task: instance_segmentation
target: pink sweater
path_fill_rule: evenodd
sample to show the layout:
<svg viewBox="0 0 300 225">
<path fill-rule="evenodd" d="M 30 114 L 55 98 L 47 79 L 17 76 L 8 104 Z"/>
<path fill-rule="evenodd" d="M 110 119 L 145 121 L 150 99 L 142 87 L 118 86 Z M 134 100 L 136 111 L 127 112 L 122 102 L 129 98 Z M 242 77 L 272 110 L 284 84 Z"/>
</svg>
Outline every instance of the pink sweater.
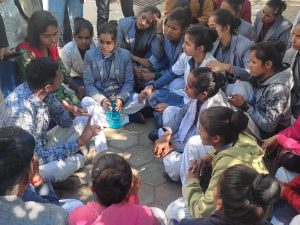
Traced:
<svg viewBox="0 0 300 225">
<path fill-rule="evenodd" d="M 300 117 L 298 117 L 296 121 L 289 127 L 285 129 L 278 134 L 277 139 L 278 143 L 286 150 L 290 151 L 295 154 L 299 156 L 300 156 Z"/>
<path fill-rule="evenodd" d="M 149 207 L 145 206 L 138 205 L 138 197 L 131 196 L 128 202 L 117 204 L 112 205 L 107 208 L 94 201 L 87 204 L 72 211 L 69 216 L 69 225 L 93 225 L 91 224 L 100 225 L 154 225 L 159 225 L 159 223 L 153 214 L 151 209 Z"/>
</svg>

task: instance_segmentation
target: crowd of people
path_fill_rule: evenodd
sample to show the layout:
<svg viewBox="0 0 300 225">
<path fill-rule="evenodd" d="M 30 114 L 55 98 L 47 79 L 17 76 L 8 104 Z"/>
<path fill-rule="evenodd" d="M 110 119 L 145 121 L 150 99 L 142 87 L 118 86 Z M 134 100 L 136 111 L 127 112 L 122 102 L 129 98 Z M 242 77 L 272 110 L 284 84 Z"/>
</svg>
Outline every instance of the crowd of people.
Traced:
<svg viewBox="0 0 300 225">
<path fill-rule="evenodd" d="M 282 15 L 288 5 L 282 0 L 268 0 L 258 12 L 253 25 L 250 0 L 166 0 L 163 14 L 156 6 L 146 6 L 134 16 L 133 1 L 121 0 L 124 19 L 108 21 L 110 0 L 96 0 L 97 12 L 97 32 L 95 36 L 93 25 L 83 17 L 83 0 L 34 0 L 28 1 L 14 0 L 0 0 L 0 209 L 0 224 L 9 224 L 132 225 L 268 225 L 300 225 L 300 143 L 300 10 L 293 23 Z M 90 153 L 94 151 L 98 154 L 106 148 L 104 128 L 111 127 L 111 112 L 118 116 L 120 126 L 130 123 L 146 123 L 145 117 L 154 117 L 155 130 L 149 132 L 148 138 L 153 142 L 153 154 L 163 162 L 166 178 L 182 184 L 182 197 L 171 201 L 165 212 L 161 209 L 140 204 L 138 195 L 141 180 L 125 159 L 116 154 L 105 154 L 100 156 L 93 166 L 91 177 L 95 199 L 85 205 L 77 199 L 59 199 L 54 189 L 87 164 Z M 67 28 L 65 17 L 69 19 L 73 40 L 65 44 L 64 38 Z M 73 186 L 66 181 L 64 185 Z"/>
</svg>

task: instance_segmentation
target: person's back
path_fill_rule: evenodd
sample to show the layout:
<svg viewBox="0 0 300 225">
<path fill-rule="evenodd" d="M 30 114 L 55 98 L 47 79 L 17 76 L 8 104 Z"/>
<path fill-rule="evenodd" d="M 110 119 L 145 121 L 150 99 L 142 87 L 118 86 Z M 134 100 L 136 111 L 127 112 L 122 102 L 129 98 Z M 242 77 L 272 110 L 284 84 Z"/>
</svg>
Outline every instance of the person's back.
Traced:
<svg viewBox="0 0 300 225">
<path fill-rule="evenodd" d="M 201 218 L 192 220 L 184 219 L 179 224 L 175 222 L 178 225 L 241 225 L 239 224 L 248 225 L 266 225 L 271 224 L 265 220 L 272 206 L 278 199 L 280 195 L 280 185 L 273 177 L 259 173 L 252 168 L 242 165 L 234 165 L 224 171 L 221 176 L 215 189 L 215 193 L 213 199 L 216 210 L 213 214 L 205 218 Z"/>
<path fill-rule="evenodd" d="M 97 198 L 95 201 L 91 202 L 84 206 L 76 209 L 69 215 L 69 225 L 89 225 L 93 224 L 98 225 L 158 225 L 159 223 L 158 218 L 162 224 L 166 224 L 164 213 L 160 212 L 162 210 L 156 209 L 153 211 L 150 207 L 139 205 L 138 197 L 138 193 L 141 182 L 137 176 L 133 175 L 130 165 L 125 159 L 118 155 L 114 154 L 108 154 L 100 157 L 94 164 L 92 172 L 92 189 L 95 193 Z"/>
<path fill-rule="evenodd" d="M 36 225 L 45 224 L 53 225 L 51 224 L 60 225 L 67 224 L 67 220 L 68 216 L 66 211 L 61 207 L 51 204 L 42 204 L 30 201 L 25 203 L 21 198 L 21 197 L 31 181 L 34 173 L 34 155 L 35 141 L 33 136 L 28 132 L 19 127 L 7 127 L 3 128 L 0 128 L 0 178 L 1 182 L 0 191 L 0 224 L 7 224 L 26 225 L 32 224 Z"/>
<path fill-rule="evenodd" d="M 151 209 L 149 207 L 135 204 L 126 202 L 127 203 L 114 204 L 105 209 L 102 213 L 93 224 L 96 225 L 120 225 L 118 224 L 127 225 L 151 225 L 158 224 L 155 218 L 153 217 Z M 112 215 L 116 215 L 117 216 L 112 216 Z"/>
<path fill-rule="evenodd" d="M 68 213 L 62 208 L 53 204 L 45 203 L 43 204 L 31 201 L 25 202 L 19 197 L 12 195 L 7 196 L 0 196 L 0 216 L 1 220 L 0 224 L 4 224 L 33 225 L 51 225 L 55 224 L 56 225 L 60 225 L 67 224 L 68 218 Z"/>
</svg>

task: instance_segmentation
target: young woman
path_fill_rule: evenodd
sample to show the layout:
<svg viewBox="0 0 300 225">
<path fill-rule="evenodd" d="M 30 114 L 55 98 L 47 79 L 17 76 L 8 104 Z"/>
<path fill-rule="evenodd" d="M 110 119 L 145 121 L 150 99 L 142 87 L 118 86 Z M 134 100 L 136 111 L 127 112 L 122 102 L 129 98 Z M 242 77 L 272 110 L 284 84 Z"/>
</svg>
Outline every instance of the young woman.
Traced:
<svg viewBox="0 0 300 225">
<path fill-rule="evenodd" d="M 178 84 L 174 80 L 179 77 L 172 73 L 171 67 L 175 64 L 179 57 L 182 52 L 182 47 L 184 40 L 184 33 L 189 25 L 190 20 L 186 15 L 187 10 L 182 8 L 177 8 L 166 18 L 165 23 L 165 33 L 163 37 L 163 47 L 164 53 L 162 58 L 151 57 L 152 66 L 156 70 L 152 72 L 148 71 L 150 70 L 142 72 L 141 76 L 142 75 L 145 81 L 149 81 L 149 85 L 142 91 L 145 96 L 143 97 L 148 97 L 152 92 L 155 89 L 164 87 L 166 85 L 176 88 Z M 179 85 L 183 82 L 179 81 Z"/>
<path fill-rule="evenodd" d="M 254 30 L 254 27 L 248 22 L 241 18 L 240 17 L 243 4 L 243 0 L 224 0 L 222 3 L 220 8 L 228 10 L 232 15 L 240 19 L 240 24 L 238 27 L 236 32 L 241 35 L 248 38 L 248 39 L 252 41 L 256 40 L 256 34 Z"/>
<path fill-rule="evenodd" d="M 246 225 L 272 225 L 266 220 L 272 205 L 276 202 L 280 195 L 280 187 L 278 182 L 273 178 L 271 176 L 259 174 L 256 170 L 244 165 L 235 165 L 225 170 L 225 171 L 220 178 L 214 191 L 213 196 L 214 203 L 216 210 L 212 215 L 207 218 L 203 218 L 191 220 L 184 219 L 179 223 L 173 223 L 179 225 L 237 225 L 241 224 Z M 192 167 L 189 173 L 189 177 L 199 179 L 199 167 Z"/>
<path fill-rule="evenodd" d="M 83 79 L 87 96 L 83 101 L 89 104 L 97 104 L 101 106 L 103 110 L 103 115 L 107 111 L 112 110 L 112 102 L 114 105 L 113 110 L 127 114 L 133 114 L 140 110 L 143 106 L 143 104 L 139 104 L 140 107 L 133 109 L 130 104 L 133 102 L 133 90 L 134 80 L 131 53 L 125 49 L 120 48 L 116 46 L 117 29 L 115 25 L 111 23 L 107 23 L 102 26 L 98 33 L 98 48 L 91 49 L 85 54 Z M 132 121 L 133 122 L 141 122 L 139 121 Z"/>
<path fill-rule="evenodd" d="M 132 53 L 132 60 L 139 65 L 149 68 L 152 66 L 148 58 L 153 55 L 159 59 L 162 55 L 162 37 L 163 33 L 162 30 L 162 26 L 156 26 L 157 23 L 161 23 L 163 21 L 158 21 L 161 16 L 160 11 L 154 6 L 146 6 L 140 13 L 137 17 L 128 17 L 124 18 L 119 21 L 118 30 L 118 34 L 116 42 L 117 46 L 121 47 L 126 49 Z"/>
<path fill-rule="evenodd" d="M 300 59 L 299 55 L 300 49 L 300 23 L 297 23 L 293 30 L 292 29 L 291 38 L 291 43 L 292 47 L 286 51 L 283 61 L 285 63 L 286 63 L 290 64 L 293 71 L 294 85 L 291 92 L 291 109 L 293 117 L 297 119 L 300 114 L 300 95 L 299 97 L 300 89 L 300 76 L 299 78 L 300 70 Z"/>
<path fill-rule="evenodd" d="M 242 80 L 247 81 L 250 76 L 249 71 L 249 56 L 250 48 L 252 44 L 250 40 L 240 35 L 236 35 L 236 30 L 240 24 L 240 20 L 236 18 L 228 11 L 224 9 L 219 9 L 212 14 L 209 19 L 208 26 L 217 30 L 219 38 L 214 44 L 214 46 L 210 53 L 217 59 L 211 62 L 206 65 L 216 72 L 225 72 L 227 76 L 230 83 L 234 82 L 238 78 Z"/>
<path fill-rule="evenodd" d="M 256 32 L 257 36 L 257 42 L 268 41 L 272 42 L 277 41 L 283 41 L 287 45 L 289 40 L 290 32 L 292 27 L 292 23 L 283 17 L 282 14 L 286 9 L 287 6 L 285 1 L 279 0 L 269 0 L 264 6 L 263 10 L 258 11 L 255 19 L 254 28 Z"/>
<path fill-rule="evenodd" d="M 172 180 L 178 181 L 180 177 L 179 176 L 181 164 L 181 159 L 184 148 L 190 137 L 196 135 L 199 126 L 198 119 L 200 113 L 207 108 L 214 106 L 222 106 L 231 107 L 227 100 L 226 96 L 220 88 L 227 82 L 223 74 L 214 73 L 208 68 L 197 68 L 192 70 L 188 77 L 187 83 L 185 87 L 186 94 L 192 100 L 187 104 L 185 104 L 180 110 L 173 110 L 173 116 L 169 115 L 169 119 L 165 119 L 163 128 L 159 130 L 158 134 L 160 137 L 155 143 L 154 152 L 157 157 L 164 157 L 164 161 L 165 170 Z"/>
<path fill-rule="evenodd" d="M 190 164 L 189 171 L 194 172 L 195 167 L 197 169 L 202 168 L 202 172 L 199 171 L 197 179 L 195 173 L 192 177 L 188 175 L 187 184 L 183 186 L 183 190 L 184 203 L 188 210 L 188 213 L 184 213 L 182 208 L 178 207 L 174 210 L 174 206 L 178 205 L 183 199 L 181 198 L 172 203 L 167 209 L 166 214 L 168 218 L 177 218 L 177 220 L 181 220 L 178 215 L 182 215 L 186 217 L 190 216 L 194 218 L 207 217 L 211 215 L 215 210 L 215 206 L 213 200 L 213 196 L 214 190 L 217 186 L 223 172 L 228 168 L 235 165 L 240 164 L 251 167 L 259 173 L 267 174 L 268 172 L 263 161 L 264 152 L 257 144 L 255 138 L 243 132 L 247 128 L 248 118 L 242 111 L 235 111 L 226 107 L 218 106 L 220 107 L 210 107 L 200 114 L 200 137 L 196 136 L 200 142 L 198 148 L 189 148 L 190 152 L 184 152 L 184 154 L 189 154 L 198 153 L 200 146 L 212 146 L 215 152 L 205 155 L 203 153 Z M 210 179 L 206 192 L 200 185 L 199 178 L 201 182 L 207 175 Z M 203 164 L 207 170 L 211 166 L 211 173 L 205 173 Z M 193 143 L 189 141 L 191 145 Z"/>
<path fill-rule="evenodd" d="M 22 53 L 22 56 L 17 59 L 19 76 L 19 79 L 22 83 L 25 79 L 25 69 L 31 60 L 36 58 L 43 57 L 49 57 L 58 62 L 60 66 L 60 70 L 63 76 L 63 83 L 67 85 L 75 91 L 76 93 L 69 91 L 63 86 L 60 87 L 56 93 L 57 98 L 61 101 L 65 109 L 77 115 L 77 111 L 84 112 L 78 108 L 80 106 L 80 102 L 76 94 L 80 97 L 83 97 L 82 91 L 72 82 L 70 81 L 70 77 L 65 69 L 63 64 L 59 57 L 58 52 L 57 46 L 58 34 L 57 22 L 53 15 L 47 11 L 35 11 L 32 15 L 29 21 L 28 26 L 28 33 L 26 38 L 26 42 L 22 43 L 17 47 L 18 51 Z"/>
<path fill-rule="evenodd" d="M 189 3 L 190 8 L 192 13 L 192 16 L 197 19 L 200 24 L 205 25 L 207 24 L 208 19 L 210 15 L 213 11 L 213 5 L 212 1 L 208 0 L 190 0 Z M 171 0 L 165 0 L 164 11 L 164 15 L 169 15 L 176 4 L 177 1 Z"/>
<path fill-rule="evenodd" d="M 180 55 L 177 61 L 172 67 L 172 72 L 178 77 L 182 77 L 183 74 L 181 85 L 177 85 L 176 89 L 165 88 L 161 88 L 156 90 L 152 93 L 155 85 L 147 88 L 140 94 L 140 98 L 144 99 L 144 98 L 148 97 L 148 102 L 150 106 L 154 108 L 158 112 L 163 112 L 168 105 L 173 106 L 180 106 L 189 102 L 189 98 L 184 90 L 184 86 L 187 82 L 188 76 L 191 70 L 200 67 L 205 67 L 208 63 L 214 59 L 210 52 L 213 46 L 214 41 L 217 39 L 217 34 L 215 31 L 205 27 L 201 25 L 193 25 L 188 28 L 184 36 L 184 40 L 183 49 L 184 53 Z"/>
<path fill-rule="evenodd" d="M 92 39 L 93 37 L 93 27 L 91 23 L 83 18 L 76 17 L 75 21 L 74 34 L 74 40 L 65 45 L 61 52 L 61 58 L 65 66 L 67 72 L 70 73 L 71 80 L 75 83 L 80 87 L 84 86 L 82 77 L 83 73 L 83 64 L 84 58 L 86 51 L 91 48 L 95 48 L 96 46 Z"/>
<path fill-rule="evenodd" d="M 252 24 L 251 15 L 252 17 L 251 8 L 251 2 L 248 0 L 244 0 L 242 1 L 243 3 L 242 8 L 239 16 L 237 17 L 239 17 L 251 24 Z M 214 10 L 216 10 L 220 8 L 223 2 L 223 0 L 213 0 Z"/>
<path fill-rule="evenodd" d="M 256 90 L 256 91 L 249 105 L 240 95 L 236 94 L 231 95 L 229 100 L 231 104 L 247 112 L 259 129 L 261 138 L 267 138 L 277 133 L 290 125 L 291 119 L 290 102 L 291 96 L 290 92 L 294 84 L 293 79 L 292 71 L 290 67 L 282 63 L 282 61 L 285 49 L 285 44 L 281 42 L 276 43 L 262 42 L 263 43 L 258 43 L 251 47 L 250 58 L 250 69 L 252 77 L 249 81 Z"/>
<path fill-rule="evenodd" d="M 164 217 L 164 213 L 159 209 L 139 205 L 138 193 L 141 183 L 140 178 L 132 174 L 131 168 L 128 162 L 122 157 L 115 154 L 108 154 L 100 157 L 93 166 L 92 175 L 92 189 L 96 196 L 96 201 L 89 202 L 84 206 L 76 209 L 69 215 L 69 225 L 76 225 L 84 224 L 89 225 L 93 224 L 110 225 L 116 225 L 120 224 L 125 225 L 153 225 L 166 224 L 166 220 Z"/>
</svg>

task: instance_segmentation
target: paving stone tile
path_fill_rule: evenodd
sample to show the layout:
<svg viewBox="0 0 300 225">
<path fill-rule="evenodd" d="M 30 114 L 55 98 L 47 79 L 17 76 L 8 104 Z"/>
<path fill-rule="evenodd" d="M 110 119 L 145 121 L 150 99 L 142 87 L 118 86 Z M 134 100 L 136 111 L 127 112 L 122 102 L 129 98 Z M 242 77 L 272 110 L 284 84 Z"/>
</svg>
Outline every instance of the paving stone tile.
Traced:
<svg viewBox="0 0 300 225">
<path fill-rule="evenodd" d="M 151 149 L 153 148 L 153 142 L 148 139 L 148 136 L 149 132 L 145 132 L 139 135 L 139 144 Z"/>
<path fill-rule="evenodd" d="M 161 184 L 165 182 L 167 180 L 162 176 L 164 169 L 162 163 L 155 160 L 149 164 L 145 165 L 147 166 L 143 166 L 138 170 L 140 171 L 139 174 L 144 182 L 147 184 L 154 186 L 160 185 Z"/>
<path fill-rule="evenodd" d="M 142 181 L 143 182 L 139 191 L 139 195 L 140 201 L 141 204 L 148 205 L 154 202 L 154 187 L 151 186 L 146 184 Z"/>
<path fill-rule="evenodd" d="M 168 181 L 156 187 L 155 188 L 155 196 L 153 205 L 154 203 L 163 207 L 162 209 L 165 210 L 169 204 L 178 198 L 182 196 L 182 190 L 181 185 L 180 183 L 176 183 L 171 181 Z"/>
<path fill-rule="evenodd" d="M 138 144 L 138 139 L 139 137 L 137 133 L 129 132 L 126 132 L 122 133 L 116 133 L 113 137 L 113 139 L 108 140 L 108 145 L 112 147 L 123 151 L 128 149 Z"/>
<path fill-rule="evenodd" d="M 135 167 L 139 167 L 148 163 L 149 163 L 154 160 L 154 156 L 152 151 L 149 149 L 143 146 L 137 145 L 132 148 L 128 149 L 125 153 L 124 151 L 124 158 L 128 160 L 131 165 Z"/>
<path fill-rule="evenodd" d="M 132 131 L 140 133 L 146 132 L 150 132 L 151 131 L 155 128 L 154 123 L 154 119 L 152 118 L 147 118 L 146 120 L 146 124 L 143 124 L 131 123 L 127 125 L 125 125 L 124 129 L 125 129 L 132 132 Z"/>
</svg>

